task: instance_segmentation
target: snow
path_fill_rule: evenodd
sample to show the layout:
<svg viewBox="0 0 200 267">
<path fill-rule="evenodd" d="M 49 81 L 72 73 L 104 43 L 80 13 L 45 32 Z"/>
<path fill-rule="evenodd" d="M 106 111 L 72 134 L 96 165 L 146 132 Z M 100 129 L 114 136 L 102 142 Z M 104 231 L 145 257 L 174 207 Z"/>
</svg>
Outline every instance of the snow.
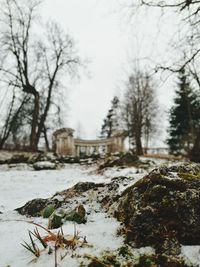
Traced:
<svg viewBox="0 0 200 267">
<path fill-rule="evenodd" d="M 181 250 L 181 254 L 186 261 L 188 265 L 192 264 L 194 266 L 199 267 L 200 265 L 200 247 L 199 245 L 197 246 L 182 246 Z"/>
<path fill-rule="evenodd" d="M 65 169 L 57 170 L 29 171 L 19 171 L 15 170 L 3 171 L 0 170 L 0 179 L 1 183 L 0 192 L 0 211 L 3 212 L 16 209 L 24 205 L 28 201 L 35 198 L 46 198 L 50 197 L 57 192 L 71 187 L 79 182 L 85 182 L 87 181 L 100 183 L 101 182 L 105 182 L 104 176 L 92 174 L 89 175 L 92 169 L 86 169 L 82 167 L 75 165 L 66 165 Z"/>
<path fill-rule="evenodd" d="M 0 173 L 4 171 L 11 171 L 13 170 L 18 171 L 22 170 L 20 171 L 24 171 L 27 170 L 25 171 L 31 170 L 29 171 L 33 170 L 33 167 L 30 165 L 23 163 L 19 163 L 17 164 L 6 164 L 0 165 Z"/>
</svg>

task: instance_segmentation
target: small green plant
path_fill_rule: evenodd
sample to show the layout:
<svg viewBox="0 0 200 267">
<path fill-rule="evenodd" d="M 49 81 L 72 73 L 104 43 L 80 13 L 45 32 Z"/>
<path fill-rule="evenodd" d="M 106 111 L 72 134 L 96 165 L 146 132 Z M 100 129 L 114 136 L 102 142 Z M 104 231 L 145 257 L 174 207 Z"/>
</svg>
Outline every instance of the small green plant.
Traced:
<svg viewBox="0 0 200 267">
<path fill-rule="evenodd" d="M 37 238 L 44 248 L 47 248 L 48 245 L 47 244 L 41 236 L 37 228 L 36 228 L 33 233 L 31 231 L 31 234 Z"/>
<path fill-rule="evenodd" d="M 33 242 L 32 233 L 31 231 L 28 231 L 30 240 L 31 240 L 31 244 L 28 244 L 25 240 L 23 245 L 22 243 L 22 246 L 33 254 L 34 256 L 39 257 L 40 255 L 40 251 L 38 247 L 35 242 L 34 240 Z"/>
</svg>

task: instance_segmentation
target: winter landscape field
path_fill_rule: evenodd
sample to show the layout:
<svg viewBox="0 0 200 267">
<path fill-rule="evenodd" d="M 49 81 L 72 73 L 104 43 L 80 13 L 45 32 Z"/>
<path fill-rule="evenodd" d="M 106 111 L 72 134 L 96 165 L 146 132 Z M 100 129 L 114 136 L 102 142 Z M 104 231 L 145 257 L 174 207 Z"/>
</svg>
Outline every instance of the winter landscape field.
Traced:
<svg viewBox="0 0 200 267">
<path fill-rule="evenodd" d="M 200 0 L 18 0 L 0 0 L 0 267 L 200 267 L 200 41 Z"/>
<path fill-rule="evenodd" d="M 86 221 L 83 223 L 77 223 L 74 221 L 63 221 L 62 227 L 55 227 L 58 229 L 51 229 L 52 233 L 57 234 L 62 228 L 64 238 L 73 238 L 77 230 L 77 238 L 86 241 L 80 244 L 78 242 L 74 247 L 62 246 L 58 246 L 55 250 L 55 240 L 48 241 L 48 248 L 44 248 L 34 235 L 32 240 L 40 252 L 38 257 L 25 248 L 22 244 L 31 243 L 28 231 L 34 232 L 34 228 L 38 230 L 44 240 L 49 234 L 47 231 L 49 219 L 44 217 L 41 211 L 40 216 L 21 215 L 16 209 L 22 207 L 29 201 L 35 199 L 46 199 L 51 198 L 63 201 L 61 192 L 78 185 L 83 186 L 92 183 L 99 184 L 101 188 L 108 188 L 109 192 L 102 190 L 102 198 L 116 190 L 117 194 L 122 195 L 126 189 L 139 181 L 151 170 L 159 166 L 170 166 L 174 164 L 168 161 L 164 160 L 149 159 L 141 158 L 141 167 L 111 167 L 99 172 L 97 165 L 93 164 L 92 166 L 76 164 L 65 164 L 60 170 L 43 170 L 37 171 L 29 164 L 4 164 L 0 166 L 1 187 L 0 190 L 0 233 L 1 237 L 0 256 L 0 267 L 20 267 L 33 266 L 37 267 L 72 266 L 76 267 L 83 266 L 154 266 L 140 262 L 141 255 L 155 255 L 155 247 L 149 246 L 134 247 L 134 243 L 126 243 L 126 234 L 118 233 L 122 224 L 110 214 L 112 214 L 103 202 L 98 199 L 95 188 L 86 190 L 83 196 L 71 196 L 71 202 L 66 200 L 66 210 L 71 209 L 79 205 L 83 205 L 86 212 Z M 200 256 L 200 246 L 181 246 L 180 254 L 175 256 L 184 260 L 190 266 L 200 266 L 199 262 Z M 119 251 L 123 248 L 125 252 L 120 254 Z M 175 265 L 168 266 L 185 266 L 187 265 Z M 49 255 L 49 248 L 53 251 Z M 174 163 L 176 166 L 182 163 Z M 144 167 L 147 163 L 148 168 Z M 128 246 L 128 253 L 126 250 Z"/>
</svg>

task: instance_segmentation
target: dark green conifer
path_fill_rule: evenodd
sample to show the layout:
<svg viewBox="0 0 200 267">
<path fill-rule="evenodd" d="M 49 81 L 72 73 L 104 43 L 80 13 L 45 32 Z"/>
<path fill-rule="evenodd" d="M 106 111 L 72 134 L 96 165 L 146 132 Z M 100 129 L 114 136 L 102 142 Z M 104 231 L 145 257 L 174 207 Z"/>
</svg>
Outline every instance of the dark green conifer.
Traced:
<svg viewBox="0 0 200 267">
<path fill-rule="evenodd" d="M 101 130 L 101 137 L 108 138 L 110 138 L 115 130 L 117 130 L 119 126 L 119 119 L 118 115 L 119 111 L 119 98 L 115 96 L 111 102 L 111 109 L 109 109 L 109 110 L 106 117 L 103 122 L 103 124 Z"/>
<path fill-rule="evenodd" d="M 169 132 L 169 137 L 167 141 L 171 153 L 176 154 L 188 154 L 192 147 L 193 147 L 197 132 L 200 126 L 200 101 L 196 92 L 191 88 L 188 76 L 183 69 L 179 74 L 179 78 L 178 87 L 176 91 L 176 96 L 174 100 L 174 104 L 170 111 L 170 117 L 169 122 L 170 124 L 168 132 Z"/>
</svg>

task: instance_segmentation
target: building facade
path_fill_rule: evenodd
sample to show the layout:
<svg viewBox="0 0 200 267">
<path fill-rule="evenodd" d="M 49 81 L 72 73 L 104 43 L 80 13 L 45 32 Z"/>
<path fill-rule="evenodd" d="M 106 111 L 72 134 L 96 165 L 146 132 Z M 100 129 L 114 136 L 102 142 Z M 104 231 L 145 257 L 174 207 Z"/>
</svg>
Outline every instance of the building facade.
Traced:
<svg viewBox="0 0 200 267">
<path fill-rule="evenodd" d="M 75 138 L 74 137 L 74 130 L 70 128 L 63 128 L 54 132 L 53 137 L 53 151 L 58 155 L 78 157 L 80 157 L 84 155 L 89 156 L 96 154 L 103 154 L 119 152 L 124 152 L 125 150 L 124 144 L 124 140 L 126 136 L 124 132 L 125 131 L 116 131 L 111 138 L 105 139 L 90 140 L 86 140 Z"/>
</svg>

